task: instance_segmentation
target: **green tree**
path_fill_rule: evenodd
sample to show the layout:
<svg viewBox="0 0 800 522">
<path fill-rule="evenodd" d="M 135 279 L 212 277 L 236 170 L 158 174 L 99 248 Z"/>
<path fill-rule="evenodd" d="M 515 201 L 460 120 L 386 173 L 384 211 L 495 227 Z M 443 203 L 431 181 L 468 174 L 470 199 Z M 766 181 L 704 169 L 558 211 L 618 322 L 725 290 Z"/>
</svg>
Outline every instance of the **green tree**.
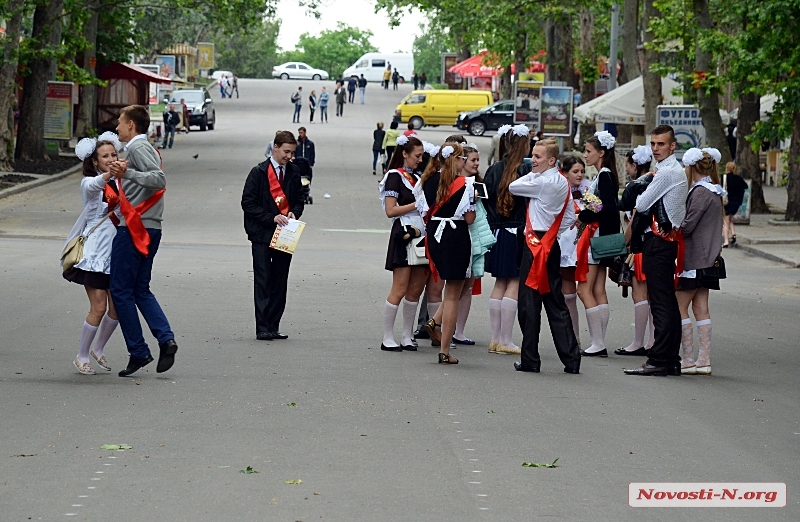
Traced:
<svg viewBox="0 0 800 522">
<path fill-rule="evenodd" d="M 324 30 L 317 36 L 312 36 L 308 33 L 304 33 L 300 36 L 296 51 L 287 53 L 282 56 L 291 61 L 303 61 L 313 67 L 325 70 L 332 76 L 339 75 L 365 53 L 378 51 L 369 41 L 373 34 L 370 30 L 361 30 L 339 22 L 336 30 Z"/>
<path fill-rule="evenodd" d="M 278 52 L 277 39 L 280 28 L 280 21 L 271 21 L 263 20 L 260 28 L 249 33 L 241 32 L 230 34 L 220 32 L 213 39 L 216 50 L 216 64 L 218 69 L 231 70 L 241 77 L 254 78 L 271 78 L 272 68 L 278 64 Z"/>
<path fill-rule="evenodd" d="M 414 59 L 415 69 L 418 75 L 424 72 L 432 80 L 440 75 L 442 60 L 441 53 L 452 52 L 455 48 L 454 44 L 447 30 L 437 27 L 435 20 L 425 24 L 419 24 L 420 36 L 415 37 L 412 48 Z"/>
</svg>

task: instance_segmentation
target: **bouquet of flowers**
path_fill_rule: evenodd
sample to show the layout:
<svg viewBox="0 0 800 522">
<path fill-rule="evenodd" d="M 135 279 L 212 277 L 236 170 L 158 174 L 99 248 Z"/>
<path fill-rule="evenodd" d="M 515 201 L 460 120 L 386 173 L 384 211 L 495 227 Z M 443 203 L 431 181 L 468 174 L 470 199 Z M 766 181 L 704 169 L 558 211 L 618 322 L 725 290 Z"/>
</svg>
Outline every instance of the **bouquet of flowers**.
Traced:
<svg viewBox="0 0 800 522">
<path fill-rule="evenodd" d="M 598 213 L 602 210 L 603 206 L 601 199 L 599 197 L 587 190 L 584 194 L 580 201 L 584 209 L 589 210 L 594 213 Z M 576 245 L 587 225 L 586 223 L 581 222 L 579 226 L 574 243 Z"/>
</svg>

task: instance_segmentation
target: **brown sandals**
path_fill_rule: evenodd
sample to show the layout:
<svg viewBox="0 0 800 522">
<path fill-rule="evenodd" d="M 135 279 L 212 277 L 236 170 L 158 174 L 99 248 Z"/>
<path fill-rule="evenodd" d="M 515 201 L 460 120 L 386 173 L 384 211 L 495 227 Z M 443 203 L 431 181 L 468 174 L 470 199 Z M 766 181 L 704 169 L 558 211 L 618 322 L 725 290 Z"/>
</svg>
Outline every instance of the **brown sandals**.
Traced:
<svg viewBox="0 0 800 522">
<path fill-rule="evenodd" d="M 437 347 L 441 345 L 441 324 L 436 323 L 432 318 L 423 326 L 429 335 L 431 340 L 431 346 Z M 439 328 L 439 332 L 436 331 L 437 326 Z"/>
<path fill-rule="evenodd" d="M 449 354 L 439 353 L 438 356 L 438 363 L 441 364 L 458 364 L 459 360 L 455 358 L 450 356 Z"/>
</svg>

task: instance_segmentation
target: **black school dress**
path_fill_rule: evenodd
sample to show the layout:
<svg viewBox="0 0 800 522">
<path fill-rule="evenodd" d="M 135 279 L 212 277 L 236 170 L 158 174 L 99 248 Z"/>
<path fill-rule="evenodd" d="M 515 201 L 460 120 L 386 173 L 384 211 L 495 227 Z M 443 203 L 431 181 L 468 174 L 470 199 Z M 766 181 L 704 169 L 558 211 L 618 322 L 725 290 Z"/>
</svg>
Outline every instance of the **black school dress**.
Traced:
<svg viewBox="0 0 800 522">
<path fill-rule="evenodd" d="M 402 240 L 405 233 L 402 227 L 401 220 L 397 218 L 393 220 L 387 252 L 385 267 L 386 270 L 391 271 L 395 268 L 408 267 L 407 256 L 407 245 L 410 240 Z M 407 187 L 403 181 L 400 173 L 395 171 L 388 173 L 384 187 L 384 196 L 396 197 L 398 205 L 405 205 L 415 203 L 415 198 L 411 190 Z"/>
<path fill-rule="evenodd" d="M 469 278 L 472 258 L 472 245 L 467 223 L 463 220 L 463 216 L 454 216 L 464 195 L 466 187 L 459 189 L 432 217 L 429 209 L 426 233 L 428 240 L 428 251 L 441 280 L 464 280 Z M 436 203 L 436 194 L 438 190 L 440 175 L 438 171 L 426 181 L 422 188 L 427 205 L 431 211 Z M 442 221 L 433 217 L 446 218 L 458 217 L 462 219 L 454 220 L 455 230 L 446 221 L 441 238 L 437 243 L 435 237 L 436 231 Z"/>
</svg>

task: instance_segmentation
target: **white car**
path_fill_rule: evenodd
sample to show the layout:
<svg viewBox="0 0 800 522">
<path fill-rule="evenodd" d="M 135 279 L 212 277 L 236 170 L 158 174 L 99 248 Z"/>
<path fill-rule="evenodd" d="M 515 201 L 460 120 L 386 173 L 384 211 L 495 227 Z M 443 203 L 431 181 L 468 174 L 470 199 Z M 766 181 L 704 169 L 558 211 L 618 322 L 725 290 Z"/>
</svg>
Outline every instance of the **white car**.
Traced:
<svg viewBox="0 0 800 522">
<path fill-rule="evenodd" d="M 286 80 L 292 79 L 329 80 L 329 74 L 324 70 L 312 68 L 307 64 L 300 62 L 289 62 L 273 67 L 272 74 L 273 78 L 278 78 Z"/>
<path fill-rule="evenodd" d="M 214 80 L 219 81 L 219 80 L 222 76 L 226 76 L 230 79 L 234 78 L 233 77 L 233 73 L 230 71 L 218 70 L 213 73 L 212 72 L 211 78 Z"/>
</svg>

